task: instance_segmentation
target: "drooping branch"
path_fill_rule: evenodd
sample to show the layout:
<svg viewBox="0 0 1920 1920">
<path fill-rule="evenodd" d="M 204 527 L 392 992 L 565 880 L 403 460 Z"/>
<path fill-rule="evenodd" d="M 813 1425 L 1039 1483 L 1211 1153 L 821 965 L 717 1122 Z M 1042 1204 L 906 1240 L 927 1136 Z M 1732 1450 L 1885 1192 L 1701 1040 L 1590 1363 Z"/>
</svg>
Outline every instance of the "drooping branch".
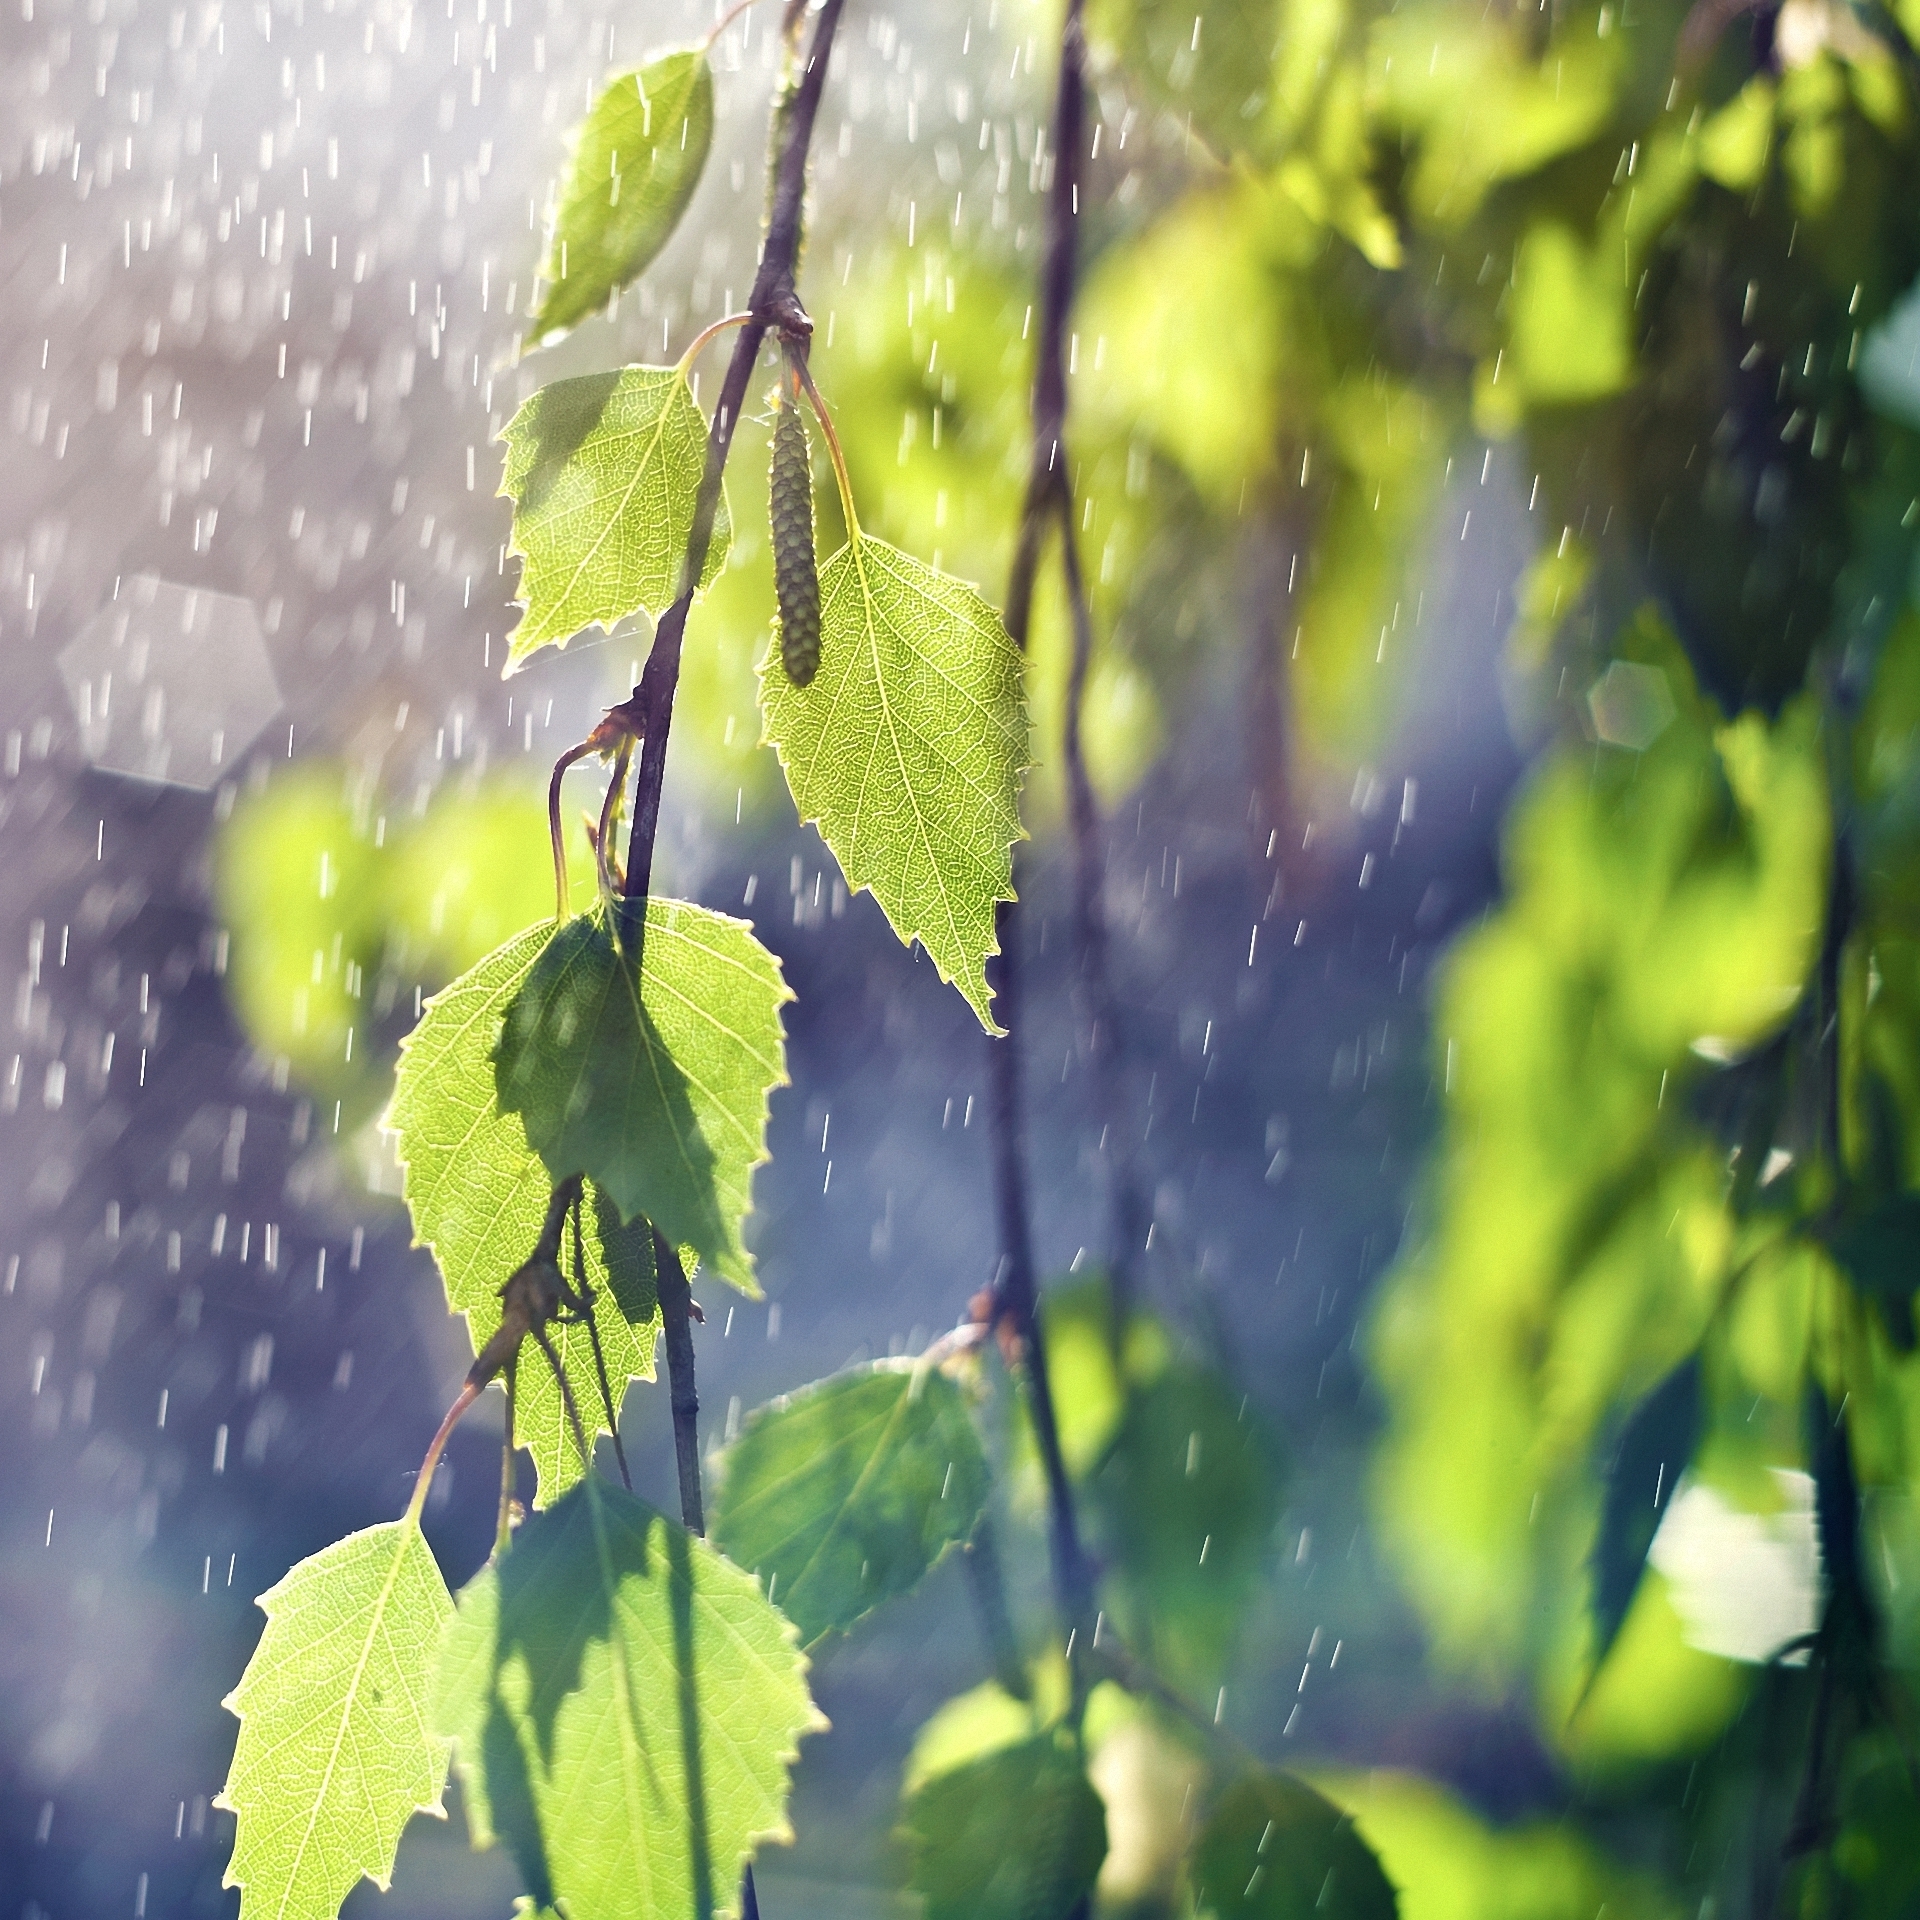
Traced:
<svg viewBox="0 0 1920 1920">
<path fill-rule="evenodd" d="M 1081 563 L 1070 481 L 1062 488 L 1058 501 L 1063 570 L 1072 625 L 1072 647 L 1063 726 L 1063 751 L 1074 852 L 1076 977 L 1075 995 L 1087 1034 L 1107 1187 L 1109 1222 L 1107 1262 L 1112 1307 L 1111 1324 L 1116 1351 L 1123 1340 L 1133 1296 L 1134 1259 L 1142 1246 L 1148 1211 L 1141 1190 L 1137 1157 L 1138 1137 L 1124 1073 L 1118 998 L 1112 985 L 1104 899 L 1104 850 L 1098 805 L 1087 767 L 1083 735 L 1084 698 L 1093 645 L 1092 617 Z"/>
<path fill-rule="evenodd" d="M 1080 1536 L 1072 1487 L 1062 1452 L 1046 1360 L 1038 1326 L 1038 1290 L 1027 1179 L 1020 1046 L 1019 912 L 1014 902 L 1003 902 L 996 913 L 997 954 L 988 962 L 988 977 L 1004 1038 L 989 1043 L 990 1109 L 1001 1258 L 994 1291 L 996 1311 L 1016 1336 L 1049 1498 L 1050 1549 L 1056 1598 L 1071 1643 L 1088 1639 L 1095 1617 L 1093 1572 Z M 1024 653 L 1029 640 L 1036 573 L 1049 512 L 1071 499 L 1066 456 L 1066 330 L 1073 299 L 1077 253 L 1076 232 L 1085 114 L 1083 0 L 1066 0 L 1053 124 L 1054 168 L 1047 210 L 1028 480 L 1008 585 L 1005 618 L 1008 633 Z"/>
</svg>

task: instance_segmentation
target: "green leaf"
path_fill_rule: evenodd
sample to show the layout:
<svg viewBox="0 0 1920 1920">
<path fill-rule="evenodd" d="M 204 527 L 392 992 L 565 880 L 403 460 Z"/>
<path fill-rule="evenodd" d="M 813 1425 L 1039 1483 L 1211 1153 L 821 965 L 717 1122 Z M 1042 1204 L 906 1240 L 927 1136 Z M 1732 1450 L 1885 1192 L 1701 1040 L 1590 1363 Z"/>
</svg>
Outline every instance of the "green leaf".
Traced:
<svg viewBox="0 0 1920 1920">
<path fill-rule="evenodd" d="M 497 1105 L 493 1056 L 505 1015 L 553 934 L 545 923 L 518 934 L 425 1004 L 422 1018 L 404 1042 L 387 1124 L 394 1132 L 417 1243 L 430 1247 L 442 1272 L 450 1309 L 465 1316 L 476 1354 L 500 1323 L 500 1287 L 532 1251 L 541 1230 L 555 1180 L 528 1141 L 522 1119 Z M 630 1378 L 652 1379 L 658 1315 L 651 1233 L 643 1220 L 625 1226 L 603 1192 L 589 1183 L 582 1212 L 582 1249 L 616 1417 Z M 543 1355 L 527 1346 L 515 1382 L 515 1437 L 533 1455 L 538 1475 L 537 1503 L 549 1505 L 581 1476 L 582 1465 L 560 1391 Z M 589 1437 L 609 1428 L 587 1326 L 557 1322 L 547 1330 Z M 573 1277 L 571 1232 L 561 1247 L 563 1271 Z"/>
<path fill-rule="evenodd" d="M 1107 1852 L 1106 1811 L 1071 1747 L 1060 1736 L 1045 1733 L 926 1780 L 907 1798 L 901 1832 L 912 1853 L 910 1884 L 925 1902 L 925 1920 L 1062 1920 L 1091 1889 Z"/>
<path fill-rule="evenodd" d="M 676 595 L 705 459 L 706 424 L 683 373 L 673 368 L 635 366 L 554 382 L 538 390 L 518 410 L 503 432 L 508 451 L 501 492 L 514 500 L 510 551 L 523 560 L 520 589 L 526 614 L 511 635 L 504 673 L 511 674 L 542 646 L 560 644 L 595 623 L 608 630 L 635 613 L 656 616 Z M 709 584 L 725 561 L 731 529 L 723 494 L 700 583 Z"/>
<path fill-rule="evenodd" d="M 989 1491 L 988 1466 L 961 1390 L 944 1372 L 891 1360 L 845 1372 L 757 1410 L 728 1454 L 713 1517 L 713 1539 L 739 1564 L 757 1571 L 809 1645 L 833 1630 L 844 1631 L 881 1601 L 912 1589 L 948 1548 L 971 1535 Z"/>
<path fill-rule="evenodd" d="M 1605 1477 L 1601 1517 L 1592 1559 L 1593 1667 L 1596 1675 L 1616 1640 L 1637 1591 L 1652 1543 L 1676 1486 L 1699 1441 L 1702 1419 L 1700 1362 L 1696 1352 L 1674 1369 L 1635 1407 L 1625 1423 Z"/>
<path fill-rule="evenodd" d="M 1189 1867 L 1196 1907 L 1213 1920 L 1396 1920 L 1397 1896 L 1376 1858 L 1355 1831 L 1350 1817 L 1296 1777 L 1277 1772 L 1244 1775 L 1228 1789 L 1194 1846 Z"/>
<path fill-rule="evenodd" d="M 725 1280 L 750 1295 L 758 1293 L 740 1227 L 750 1207 L 751 1170 L 762 1161 L 770 1090 L 786 1083 L 780 1005 L 790 997 L 776 959 L 754 938 L 749 924 L 687 903 L 655 898 L 648 901 L 640 990 L 630 961 L 619 951 L 604 909 L 573 919 L 553 935 L 508 1011 L 495 1061 L 500 1104 L 524 1119 L 527 1135 L 555 1179 L 582 1172 L 600 1186 L 627 1219 L 643 1214 L 677 1245 L 688 1245 Z"/>
<path fill-rule="evenodd" d="M 1217 1686 L 1250 1601 L 1265 1581 L 1282 1498 L 1283 1475 L 1279 1444 L 1243 1395 L 1214 1371 L 1173 1360 L 1151 1377 L 1131 1382 L 1115 1437 L 1087 1487 L 1101 1543 L 1124 1580 L 1129 1631 L 1138 1644 L 1175 1680 L 1198 1689 Z"/>
<path fill-rule="evenodd" d="M 703 49 L 682 49 L 660 57 L 612 82 L 598 97 L 581 127 L 560 202 L 544 276 L 549 283 L 527 333 L 527 345 L 537 345 L 597 312 L 612 294 L 636 278 L 653 260 L 679 223 L 701 175 L 710 147 L 714 117 L 714 77 Z"/>
<path fill-rule="evenodd" d="M 242 1888 L 242 1920 L 330 1920 L 361 1877 L 387 1888 L 402 1829 L 415 1811 L 440 1813 L 449 1746 L 430 1726 L 428 1707 L 437 1648 L 454 1607 L 415 1519 L 407 1518 L 354 1533 L 300 1563 L 258 1600 L 268 1624 L 239 1684 L 224 1703 L 242 1722 L 228 1779 L 216 1803 L 237 1816 L 236 1840 L 223 1884 Z"/>
<path fill-rule="evenodd" d="M 790 1839 L 785 1800 L 799 1737 L 826 1724 L 812 1703 L 794 1630 L 748 1575 L 652 1508 L 594 1476 L 519 1530 L 507 1552 L 465 1587 L 439 1665 L 434 1724 L 452 1736 L 476 1845 L 503 1835 L 538 1902 L 596 1920 L 666 1920 L 735 1913 L 741 1868 L 761 1841 Z"/>
<path fill-rule="evenodd" d="M 855 891 L 870 887 L 902 942 L 921 941 L 944 979 L 956 984 L 989 1032 L 995 1033 L 984 970 L 994 942 L 995 902 L 1012 898 L 1011 844 L 1022 836 L 1017 796 L 1027 757 L 1020 657 L 997 614 L 972 588 L 857 530 L 821 571 L 822 636 L 818 672 L 805 688 L 792 684 L 771 645 L 759 669 L 766 740 L 778 750 L 802 821 L 816 823 Z"/>
</svg>

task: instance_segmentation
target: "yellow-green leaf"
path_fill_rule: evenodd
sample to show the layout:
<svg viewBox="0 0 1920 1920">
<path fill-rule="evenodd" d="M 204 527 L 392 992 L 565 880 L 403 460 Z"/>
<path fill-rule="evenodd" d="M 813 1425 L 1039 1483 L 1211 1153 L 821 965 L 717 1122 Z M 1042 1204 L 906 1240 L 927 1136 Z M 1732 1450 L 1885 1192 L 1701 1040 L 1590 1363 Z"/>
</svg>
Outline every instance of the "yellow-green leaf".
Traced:
<svg viewBox="0 0 1920 1920">
<path fill-rule="evenodd" d="M 703 49 L 682 49 L 660 57 L 610 83 L 598 97 L 581 127 L 561 198 L 544 275 L 548 284 L 527 333 L 527 344 L 537 345 L 596 313 L 613 293 L 636 278 L 654 259 L 679 222 L 699 180 L 710 147 L 714 117 L 714 83 L 711 69 Z"/>
<path fill-rule="evenodd" d="M 241 1920 L 330 1920 L 361 1877 L 387 1888 L 401 1831 L 415 1811 L 440 1812 L 450 1744 L 431 1729 L 428 1708 L 437 1651 L 453 1603 L 416 1521 L 410 1517 L 352 1534 L 299 1564 L 258 1600 L 269 1622 L 239 1684 L 225 1704 L 242 1722 L 229 1777 L 216 1804 L 237 1815 L 236 1837 L 224 1884 L 242 1889 Z"/>
<path fill-rule="evenodd" d="M 854 890 L 871 889 L 901 941 L 922 943 L 943 979 L 955 983 L 988 1030 L 995 1033 L 985 976 L 998 901 L 1013 898 L 1011 844 L 1021 837 L 1017 796 L 1026 761 L 1026 720 L 1019 655 L 996 612 L 972 588 L 857 530 L 821 571 L 822 640 L 817 674 L 805 688 L 791 683 L 771 648 L 759 669 L 766 739 L 777 749 L 803 822 L 816 823 Z"/>
<path fill-rule="evenodd" d="M 503 1836 L 538 1903 L 593 1920 L 683 1920 L 736 1914 L 741 1868 L 762 1841 L 790 1839 L 785 1800 L 799 1738 L 825 1725 L 810 1697 L 794 1630 L 748 1575 L 654 1509 L 594 1476 L 519 1530 L 506 1554 L 465 1587 L 440 1663 L 433 1723 L 454 1737 L 468 1818 L 477 1845 Z"/>
<path fill-rule="evenodd" d="M 705 457 L 706 424 L 683 373 L 670 367 L 632 366 L 613 372 L 557 381 L 538 390 L 521 406 L 503 432 L 508 451 L 501 491 L 514 501 L 510 551 L 523 561 L 519 588 L 526 613 L 510 637 L 505 673 L 510 674 L 545 644 L 562 644 L 595 623 L 608 630 L 634 614 L 656 616 L 676 596 Z M 725 562 L 730 528 L 723 494 L 702 574 L 704 587 Z"/>
</svg>

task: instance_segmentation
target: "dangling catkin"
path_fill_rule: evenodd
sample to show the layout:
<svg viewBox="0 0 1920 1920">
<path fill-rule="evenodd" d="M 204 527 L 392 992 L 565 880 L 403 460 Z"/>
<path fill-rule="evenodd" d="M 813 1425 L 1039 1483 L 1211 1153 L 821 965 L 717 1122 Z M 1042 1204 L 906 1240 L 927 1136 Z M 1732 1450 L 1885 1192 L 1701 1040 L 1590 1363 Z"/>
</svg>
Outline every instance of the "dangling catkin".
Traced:
<svg viewBox="0 0 1920 1920">
<path fill-rule="evenodd" d="M 781 657 L 786 673 L 796 686 L 805 686 L 813 679 L 819 663 L 821 619 L 814 539 L 808 438 L 799 398 L 783 391 L 778 397 L 773 428 L 770 482 L 770 510 Z"/>
</svg>

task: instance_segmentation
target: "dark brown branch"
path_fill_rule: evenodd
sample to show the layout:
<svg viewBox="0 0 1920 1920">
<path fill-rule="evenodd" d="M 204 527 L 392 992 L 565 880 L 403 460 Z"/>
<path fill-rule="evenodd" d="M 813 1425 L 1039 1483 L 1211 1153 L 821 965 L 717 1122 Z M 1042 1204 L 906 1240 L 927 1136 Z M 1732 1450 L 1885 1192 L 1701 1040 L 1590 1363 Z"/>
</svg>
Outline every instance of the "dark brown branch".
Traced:
<svg viewBox="0 0 1920 1920">
<path fill-rule="evenodd" d="M 1072 624 L 1072 648 L 1063 731 L 1063 751 L 1075 855 L 1075 930 L 1078 961 L 1076 992 L 1087 1033 L 1108 1190 L 1109 1230 L 1108 1268 L 1115 1350 L 1120 1349 L 1133 1299 L 1133 1262 L 1141 1247 L 1148 1213 L 1141 1191 L 1136 1154 L 1138 1140 L 1124 1074 L 1118 999 L 1112 984 L 1104 904 L 1104 855 L 1098 805 L 1087 769 L 1082 729 L 1085 690 L 1093 644 L 1092 616 L 1081 564 L 1070 481 L 1058 495 L 1063 568 Z"/>
<path fill-rule="evenodd" d="M 661 801 L 665 762 L 686 620 L 710 549 L 728 453 L 762 345 L 769 330 L 803 344 L 812 326 L 799 300 L 795 280 L 802 240 L 810 142 L 844 0 L 824 0 L 796 83 L 784 88 L 775 108 L 768 223 L 746 321 L 739 330 L 710 427 L 705 460 L 676 599 L 662 617 L 639 682 L 625 706 L 632 731 L 643 736 L 620 917 L 622 942 L 638 964 Z"/>
<path fill-rule="evenodd" d="M 1071 1641 L 1085 1643 L 1095 1620 L 1093 1572 L 1079 1534 L 1074 1497 L 1063 1456 L 1038 1318 L 1038 1290 L 1027 1183 L 1020 1058 L 1019 914 L 1011 901 L 1001 903 L 996 914 L 997 953 L 988 961 L 988 977 L 1004 1039 L 989 1043 L 990 1108 L 1001 1259 L 994 1290 L 996 1311 L 1016 1338 L 1049 1497 L 1049 1539 L 1056 1600 Z M 1024 653 L 1030 632 L 1035 574 L 1050 508 L 1069 497 L 1066 455 L 1066 332 L 1075 282 L 1077 204 L 1085 121 L 1083 0 L 1066 0 L 1053 127 L 1053 167 L 1040 291 L 1041 324 L 1036 353 L 1029 474 L 1004 612 L 1008 633 Z"/>
<path fill-rule="evenodd" d="M 657 1276 L 657 1291 L 661 1308 L 682 1522 L 691 1533 L 705 1534 L 697 1422 L 699 1407 L 695 1378 L 691 1323 L 693 1310 L 688 1279 L 674 1245 L 655 1228 L 653 1235 Z"/>
</svg>

